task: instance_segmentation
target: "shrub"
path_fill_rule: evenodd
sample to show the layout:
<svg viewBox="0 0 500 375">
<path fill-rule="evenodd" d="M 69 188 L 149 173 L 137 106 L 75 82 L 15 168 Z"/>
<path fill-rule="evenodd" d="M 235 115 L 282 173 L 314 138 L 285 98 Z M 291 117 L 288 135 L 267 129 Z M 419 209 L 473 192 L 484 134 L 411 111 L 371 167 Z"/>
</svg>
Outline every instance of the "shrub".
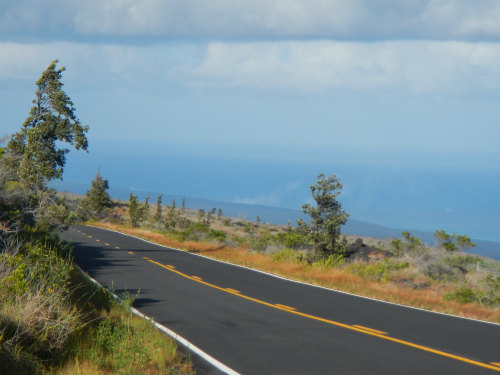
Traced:
<svg viewBox="0 0 500 375">
<path fill-rule="evenodd" d="M 68 342 L 81 327 L 81 315 L 71 302 L 69 285 L 72 266 L 68 256 L 61 257 L 61 254 L 68 254 L 68 249 L 51 236 L 37 230 L 26 230 L 23 244 L 10 244 L 5 248 L 0 257 L 0 317 L 0 373 L 7 372 L 33 373 L 40 372 L 44 367 L 43 363 L 66 352 Z"/>
<path fill-rule="evenodd" d="M 266 231 L 257 236 L 258 237 L 253 237 L 248 240 L 248 245 L 253 249 L 259 251 L 263 251 L 267 249 L 270 245 L 272 241 L 272 237 L 268 231 Z"/>
<path fill-rule="evenodd" d="M 254 232 L 254 225 L 253 225 L 250 223 L 246 223 L 243 225 L 243 229 L 245 233 L 249 234 L 253 234 Z"/>
<path fill-rule="evenodd" d="M 427 247 L 422 243 L 420 239 L 411 235 L 409 231 L 405 231 L 401 233 L 403 237 L 402 239 L 394 239 L 391 241 L 392 249 L 393 254 L 397 256 L 402 255 L 408 252 L 408 253 L 419 254 L 427 252 Z"/>
<path fill-rule="evenodd" d="M 224 232 L 210 228 L 208 224 L 200 222 L 191 222 L 185 230 L 176 232 L 176 237 L 181 241 L 192 241 L 215 240 L 223 243 L 226 239 L 226 235 Z"/>
<path fill-rule="evenodd" d="M 500 304 L 500 276 L 496 277 L 497 278 L 493 277 L 490 273 L 486 278 L 486 283 L 489 289 L 488 292 L 488 298 L 491 304 Z"/>
<path fill-rule="evenodd" d="M 140 374 L 149 373 L 182 374 L 191 373 L 190 369 L 182 358 L 177 357 L 177 345 L 172 340 L 166 340 L 164 334 L 160 332 L 148 321 L 132 316 L 128 310 L 133 297 L 127 301 L 119 302 L 114 299 L 112 311 L 100 321 L 95 330 L 96 334 L 92 337 L 90 345 L 85 353 L 80 354 L 83 358 L 87 357 L 97 365 L 98 369 L 106 373 L 121 374 Z"/>
<path fill-rule="evenodd" d="M 437 281 L 457 281 L 457 273 L 455 269 L 451 267 L 446 264 L 440 263 L 430 263 L 424 270 L 424 274 L 430 278 Z"/>
<path fill-rule="evenodd" d="M 445 294 L 444 299 L 447 300 L 455 300 L 461 303 L 470 303 L 477 300 L 479 298 L 476 294 L 471 288 L 467 287 L 461 287 L 454 291 L 455 292 Z"/>
<path fill-rule="evenodd" d="M 277 233 L 274 237 L 274 241 L 278 244 L 287 248 L 292 249 L 296 249 L 306 244 L 306 240 L 305 237 L 298 233 L 291 231 L 286 232 Z"/>
</svg>

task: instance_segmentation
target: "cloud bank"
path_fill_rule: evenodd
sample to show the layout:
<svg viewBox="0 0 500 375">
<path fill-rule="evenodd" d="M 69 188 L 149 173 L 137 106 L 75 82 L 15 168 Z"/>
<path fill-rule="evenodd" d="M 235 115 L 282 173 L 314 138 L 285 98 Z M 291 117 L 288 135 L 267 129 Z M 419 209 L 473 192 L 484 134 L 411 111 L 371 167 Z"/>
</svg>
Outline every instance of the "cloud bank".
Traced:
<svg viewBox="0 0 500 375">
<path fill-rule="evenodd" d="M 401 41 L 368 43 L 325 41 L 280 41 L 282 42 L 213 43 L 182 45 L 165 43 L 148 46 L 100 45 L 65 42 L 38 44 L 0 43 L 0 80 L 29 79 L 33 81 L 55 56 L 60 57 L 62 65 L 72 66 L 68 76 L 84 82 L 100 81 L 154 85 L 174 82 L 190 87 L 208 88 L 281 89 L 310 93 L 332 90 L 344 90 L 358 92 L 393 91 L 415 94 L 440 93 L 467 95 L 497 95 L 498 80 L 492 78 L 500 76 L 500 50 L 496 44 L 490 43 Z"/>
<path fill-rule="evenodd" d="M 35 38 L 48 36 L 57 40 L 85 39 L 95 36 L 121 37 L 170 38 L 188 38 L 244 40 L 259 40 L 317 38 L 357 40 L 388 40 L 396 38 L 410 39 L 499 41 L 500 3 L 496 0 L 383 0 L 379 1 L 365 0 L 225 0 L 212 1 L 198 0 L 90 0 L 86 1 L 70 0 L 14 0 L 0 3 L 0 35 Z"/>
</svg>

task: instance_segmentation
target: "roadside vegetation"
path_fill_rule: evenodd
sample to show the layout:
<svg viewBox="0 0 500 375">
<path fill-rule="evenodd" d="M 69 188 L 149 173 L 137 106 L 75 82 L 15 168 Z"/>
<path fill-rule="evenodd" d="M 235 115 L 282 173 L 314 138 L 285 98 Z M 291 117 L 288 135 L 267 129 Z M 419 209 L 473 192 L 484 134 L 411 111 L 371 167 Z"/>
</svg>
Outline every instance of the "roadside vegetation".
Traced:
<svg viewBox="0 0 500 375">
<path fill-rule="evenodd" d="M 336 177 L 320 175 L 311 190 L 316 206 L 305 205 L 302 209 L 312 217 L 309 222 L 298 222 L 296 226 L 284 226 L 265 224 L 259 220 L 251 221 L 223 216 L 222 212 L 214 208 L 209 211 L 186 209 L 185 200 L 179 209 L 173 201 L 171 205 L 162 205 L 160 196 L 155 207 L 151 207 L 148 200 L 140 203 L 133 194 L 128 202 L 116 202 L 115 207 L 106 220 L 93 221 L 88 224 L 131 234 L 164 245 L 268 272 L 282 276 L 361 295 L 425 309 L 496 322 L 500 322 L 500 262 L 493 259 L 469 254 L 463 251 L 475 246 L 467 236 L 447 233 L 441 230 L 435 231 L 436 244 L 431 247 L 407 232 L 403 232 L 401 238 L 387 239 L 362 238 L 350 235 L 341 235 L 340 228 L 348 218 L 337 199 L 342 186 Z"/>
<path fill-rule="evenodd" d="M 165 245 L 294 279 L 388 301 L 500 323 L 500 262 L 462 252 L 474 245 L 467 236 L 436 231 L 436 246 L 428 246 L 406 231 L 399 239 L 383 240 L 342 235 L 341 228 L 349 218 L 337 198 L 342 188 L 339 178 L 321 174 L 310 189 L 315 205 L 303 205 L 303 211 L 311 217 L 294 225 L 280 226 L 225 216 L 219 208 L 193 210 L 186 208 L 186 201 L 163 204 L 161 196 L 157 197 L 155 206 L 131 193 L 128 202 L 113 201 L 108 195 L 109 183 L 98 171 L 85 196 L 59 194 L 47 186 L 50 181 L 62 177 L 69 148 L 87 151 L 87 128 L 76 118 L 74 105 L 62 89 L 62 68 L 58 69 L 54 60 L 36 83 L 36 95 L 30 114 L 18 132 L 0 141 L 0 373 L 17 374 L 193 374 L 192 366 L 173 341 L 156 330 L 152 324 L 131 314 L 129 309 L 134 297 L 124 296 L 119 302 L 108 292 L 97 287 L 78 271 L 72 260 L 70 246 L 59 239 L 58 232 L 75 222 L 82 222 L 131 234 Z"/>
<path fill-rule="evenodd" d="M 20 131 L 0 141 L 0 374 L 109 374 L 113 373 L 132 374 L 189 374 L 193 372 L 189 361 L 178 352 L 175 342 L 158 332 L 151 323 L 135 317 L 129 310 L 131 297 L 118 302 L 107 292 L 90 283 L 86 277 L 78 271 L 72 260 L 70 246 L 59 239 L 57 233 L 79 217 L 92 218 L 105 217 L 111 208 L 111 200 L 104 200 L 93 206 L 93 196 L 86 197 L 78 210 L 72 210 L 70 202 L 48 187 L 48 181 L 62 178 L 66 154 L 70 151 L 63 146 L 87 150 L 86 126 L 82 126 L 76 116 L 72 102 L 62 89 L 61 79 L 64 68 L 58 69 L 54 60 L 37 81 L 36 97 L 29 115 Z M 108 188 L 98 174 L 93 189 L 103 192 Z"/>
</svg>

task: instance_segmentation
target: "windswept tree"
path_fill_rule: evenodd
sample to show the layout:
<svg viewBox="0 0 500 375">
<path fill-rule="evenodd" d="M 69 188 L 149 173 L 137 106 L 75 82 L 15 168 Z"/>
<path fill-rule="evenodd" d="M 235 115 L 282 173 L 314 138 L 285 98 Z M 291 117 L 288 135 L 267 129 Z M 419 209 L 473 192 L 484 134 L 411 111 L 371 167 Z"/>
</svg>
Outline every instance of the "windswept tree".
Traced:
<svg viewBox="0 0 500 375">
<path fill-rule="evenodd" d="M 424 245 L 420 239 L 416 237 L 411 235 L 410 231 L 404 231 L 400 234 L 402 234 L 402 239 L 397 238 L 392 240 L 391 243 L 393 250 L 392 250 L 394 255 L 402 255 L 406 253 L 414 253 L 412 254 L 424 253 L 427 251 L 427 247 Z"/>
<path fill-rule="evenodd" d="M 86 193 L 84 198 L 80 204 L 80 210 L 83 217 L 94 218 L 99 218 L 103 217 L 108 209 L 112 207 L 112 201 L 107 191 L 109 188 L 108 180 L 104 179 L 101 175 L 99 170 L 91 184 L 90 189 Z"/>
<path fill-rule="evenodd" d="M 337 199 L 342 187 L 340 180 L 334 175 L 327 176 L 320 174 L 316 183 L 310 186 L 311 193 L 313 198 L 316 203 L 316 207 L 305 203 L 302 207 L 302 211 L 311 217 L 311 222 L 307 223 L 302 219 L 297 221 L 298 230 L 304 234 L 313 245 L 317 253 L 322 257 L 327 257 L 334 254 L 345 255 L 346 248 L 340 240 L 340 227 L 345 224 L 349 216 L 342 208 L 341 204 Z"/>
<path fill-rule="evenodd" d="M 442 247 L 448 251 L 454 251 L 458 250 L 463 251 L 476 246 L 467 235 L 458 235 L 454 233 L 450 235 L 443 230 L 435 230 L 434 234 L 436 245 Z"/>
<path fill-rule="evenodd" d="M 56 69 L 57 60 L 54 60 L 42 74 L 36 85 L 35 98 L 28 117 L 23 124 L 19 132 L 12 134 L 5 148 L 1 148 L 0 157 L 0 167 L 6 180 L 1 183 L 0 190 L 8 192 L 13 191 L 22 192 L 26 199 L 22 199 L 23 204 L 12 210 L 17 214 L 9 216 L 11 220 L 15 221 L 17 227 L 21 223 L 34 224 L 51 227 L 65 224 L 69 217 L 69 212 L 64 201 L 57 197 L 54 190 L 47 187 L 47 183 L 54 179 L 61 179 L 66 161 L 66 155 L 69 151 L 68 144 L 76 149 L 87 150 L 88 144 L 86 136 L 89 126 L 82 126 L 75 114 L 75 109 L 73 103 L 67 94 L 63 91 L 62 74 L 65 68 Z"/>
<path fill-rule="evenodd" d="M 28 117 L 25 121 L 20 132 L 14 133 L 8 143 L 7 148 L 19 161 L 17 172 L 20 183 L 27 188 L 44 187 L 45 183 L 53 179 L 61 179 L 66 160 L 66 155 L 70 150 L 61 146 L 65 143 L 72 145 L 76 149 L 87 150 L 88 144 L 85 134 L 88 130 L 88 126 L 82 126 L 75 114 L 75 109 L 71 100 L 62 89 L 63 84 L 61 80 L 64 67 L 56 68 L 58 60 L 54 60 L 42 74 L 41 78 L 36 83 L 37 87 L 33 104 Z"/>
</svg>

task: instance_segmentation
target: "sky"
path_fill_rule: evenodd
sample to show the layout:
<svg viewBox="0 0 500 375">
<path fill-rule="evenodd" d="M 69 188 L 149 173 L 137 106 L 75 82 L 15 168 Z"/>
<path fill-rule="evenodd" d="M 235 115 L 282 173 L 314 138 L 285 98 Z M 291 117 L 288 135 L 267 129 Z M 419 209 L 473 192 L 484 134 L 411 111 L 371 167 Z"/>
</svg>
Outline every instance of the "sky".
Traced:
<svg viewBox="0 0 500 375">
<path fill-rule="evenodd" d="M 337 174 L 344 184 L 345 207 L 353 217 L 392 226 L 420 229 L 443 228 L 475 234 L 482 238 L 500 240 L 500 164 L 500 3 L 496 0 L 305 0 L 93 0 L 85 1 L 59 0 L 0 0 L 0 136 L 17 131 L 29 112 L 37 78 L 53 59 L 59 59 L 59 66 L 65 66 L 64 88 L 73 101 L 81 122 L 89 125 L 89 154 L 69 154 L 64 180 L 88 184 L 100 164 L 103 175 L 113 184 L 136 189 L 184 194 L 220 200 L 296 208 L 311 199 L 308 189 L 318 173 Z"/>
</svg>

